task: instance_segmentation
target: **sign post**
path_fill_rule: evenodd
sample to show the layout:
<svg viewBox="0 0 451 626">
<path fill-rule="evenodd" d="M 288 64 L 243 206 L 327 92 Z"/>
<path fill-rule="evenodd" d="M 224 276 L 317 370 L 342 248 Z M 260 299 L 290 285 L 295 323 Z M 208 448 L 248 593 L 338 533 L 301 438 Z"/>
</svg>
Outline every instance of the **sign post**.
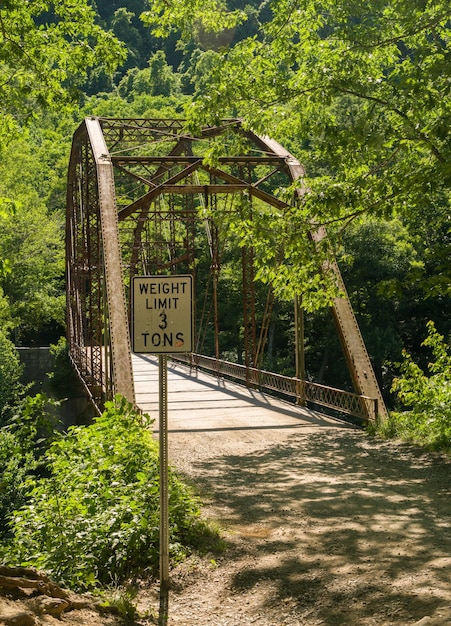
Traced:
<svg viewBox="0 0 451 626">
<path fill-rule="evenodd" d="M 159 626 L 165 626 L 168 620 L 169 576 L 169 499 L 168 476 L 168 421 L 167 408 L 168 404 L 167 381 L 167 354 L 193 352 L 193 323 L 192 319 L 193 301 L 193 281 L 191 275 L 159 276 L 137 276 L 133 278 L 132 293 L 132 336 L 133 352 L 142 353 L 153 353 L 159 355 L 159 457 L 160 487 L 160 597 Z"/>
<path fill-rule="evenodd" d="M 168 424 L 167 401 L 167 356 L 164 354 L 159 354 L 159 397 L 160 401 L 159 422 L 159 461 L 160 483 L 160 563 L 160 596 L 159 619 L 159 626 L 166 626 L 168 618 L 169 592 L 169 500 L 168 473 Z"/>
</svg>

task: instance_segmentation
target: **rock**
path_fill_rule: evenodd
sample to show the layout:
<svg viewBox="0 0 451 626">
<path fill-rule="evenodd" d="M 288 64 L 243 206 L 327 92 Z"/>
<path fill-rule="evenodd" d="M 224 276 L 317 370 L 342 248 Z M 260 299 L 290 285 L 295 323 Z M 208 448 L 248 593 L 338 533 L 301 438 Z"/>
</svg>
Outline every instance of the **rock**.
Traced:
<svg viewBox="0 0 451 626">
<path fill-rule="evenodd" d="M 4 576 L 15 577 L 23 577 L 25 578 L 41 580 L 46 582 L 50 582 L 50 580 L 46 573 L 32 568 L 18 567 L 12 567 L 4 565 L 0 565 L 0 575 Z"/>
<path fill-rule="evenodd" d="M 48 578 L 46 574 L 38 571 L 25 568 L 11 568 L 4 566 L 0 566 L 0 587 L 7 589 L 35 589 L 43 594 L 58 598 L 66 598 L 68 595 L 68 591 L 60 587 Z"/>
<path fill-rule="evenodd" d="M 413 626 L 425 626 L 432 623 L 432 618 L 428 616 L 426 616 L 419 620 L 419 621 L 414 623 Z"/>
<path fill-rule="evenodd" d="M 37 622 L 36 617 L 32 614 L 24 611 L 16 613 L 5 616 L 0 615 L 0 624 L 7 626 L 36 626 Z"/>
<path fill-rule="evenodd" d="M 70 606 L 70 602 L 66 600 L 61 598 L 57 598 L 46 596 L 34 598 L 32 606 L 37 613 L 55 615 L 53 616 L 58 616 L 62 613 Z"/>
</svg>

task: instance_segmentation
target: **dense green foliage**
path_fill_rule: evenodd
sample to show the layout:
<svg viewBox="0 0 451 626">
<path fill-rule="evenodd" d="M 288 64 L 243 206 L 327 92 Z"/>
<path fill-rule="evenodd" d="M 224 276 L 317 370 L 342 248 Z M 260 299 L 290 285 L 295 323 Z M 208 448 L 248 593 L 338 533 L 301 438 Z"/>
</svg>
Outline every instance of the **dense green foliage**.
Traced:
<svg viewBox="0 0 451 626">
<path fill-rule="evenodd" d="M 64 149 L 54 132 L 42 129 L 31 134 L 26 129 L 22 137 L 0 146 L 0 195 L 11 198 L 10 205 L 0 215 L 0 257 L 4 265 L 4 271 L 0 273 L 0 287 L 8 306 L 5 310 L 4 324 L 13 329 L 16 343 L 46 342 L 46 334 L 62 334 L 64 327 L 64 215 L 63 210 L 64 196 L 62 192 L 62 158 L 66 156 Z"/>
<path fill-rule="evenodd" d="M 34 470 L 36 465 L 32 452 L 23 452 L 20 439 L 13 433 L 3 427 L 0 430 L 0 472 L 1 476 L 0 503 L 0 541 L 4 541 L 11 538 L 11 528 L 9 522 L 10 517 L 14 510 L 19 508 L 25 504 L 26 500 L 26 490 L 25 481 L 30 472 Z"/>
<path fill-rule="evenodd" d="M 22 370 L 16 350 L 14 345 L 0 327 L 0 426 L 5 423 L 8 415 L 18 400 L 20 391 L 20 378 Z"/>
<path fill-rule="evenodd" d="M 332 233 L 336 227 L 367 213 L 381 217 L 394 214 L 409 223 L 413 215 L 435 212 L 437 204 L 449 208 L 450 158 L 449 126 L 451 121 L 449 44 L 450 32 L 448 3 L 444 1 L 400 3 L 396 0 L 383 0 L 369 6 L 353 0 L 304 0 L 294 3 L 289 0 L 261 4 L 260 27 L 256 35 L 217 50 L 209 50 L 209 64 L 204 66 L 203 89 L 195 94 L 195 105 L 188 110 L 193 125 L 201 121 L 212 123 L 228 114 L 240 116 L 246 125 L 258 131 L 271 134 L 294 152 L 306 165 L 307 175 L 304 184 L 309 190 L 291 221 L 300 225 L 312 219 L 329 226 Z M 220 6 L 196 0 L 168 4 L 155 0 L 145 18 L 159 35 L 178 29 L 186 44 L 194 42 L 196 30 L 213 28 L 215 22 L 210 13 Z M 301 258 L 299 238 L 285 243 L 287 257 Z M 449 283 L 449 268 L 442 267 L 442 278 Z M 217 25 L 225 18 L 224 11 L 219 11 Z M 313 283 L 317 277 L 311 270 L 307 276 Z M 278 230 L 276 217 L 273 221 L 274 232 Z M 322 283 L 316 293 L 324 292 Z M 249 17 L 240 12 L 239 19 Z"/>
<path fill-rule="evenodd" d="M 401 366 L 401 375 L 393 381 L 393 390 L 397 395 L 403 407 L 408 407 L 408 411 L 395 411 L 391 413 L 389 421 L 380 428 L 382 433 L 423 444 L 434 449 L 440 449 L 451 450 L 451 356 L 449 347 L 432 322 L 428 324 L 428 335 L 422 344 L 431 350 L 434 359 L 427 363 L 428 372 L 426 373 L 413 361 L 410 354 L 404 351 Z"/>
<path fill-rule="evenodd" d="M 81 97 L 82 108 L 74 109 L 73 116 L 41 117 L 2 152 L 0 163 L 0 192 L 5 238 L 0 242 L 1 284 L 5 296 L 0 315 L 18 343 L 53 341 L 63 332 L 64 315 L 62 247 L 65 170 L 71 132 L 84 115 L 156 117 L 190 115 L 192 122 L 212 121 L 229 114 L 238 114 L 254 129 L 270 132 L 306 164 L 309 192 L 286 224 L 270 212 L 249 232 L 245 222 L 230 224 L 239 242 L 253 241 L 260 258 L 261 278 L 274 281 L 273 254 L 283 244 L 288 262 L 278 275 L 280 290 L 304 289 L 304 304 L 318 307 L 330 298 L 306 240 L 312 214 L 328 226 L 333 251 L 339 254 L 350 294 L 380 381 L 388 391 L 393 369 L 387 362 L 399 360 L 402 346 L 421 358 L 421 339 L 426 322 L 433 318 L 446 336 L 451 328 L 449 297 L 449 194 L 446 174 L 447 74 L 448 35 L 441 2 L 430 3 L 427 8 L 395 11 L 395 2 L 386 0 L 369 10 L 350 0 L 321 4 L 321 11 L 309 0 L 297 3 L 295 12 L 288 2 L 248 3 L 244 8 L 229 2 L 229 8 L 238 12 L 215 20 L 222 3 L 186 2 L 169 5 L 135 0 L 111 3 L 98 0 L 95 4 L 97 25 L 113 32 L 128 48 L 127 61 L 112 75 L 101 56 L 82 88 L 95 95 Z M 336 354 L 339 345 L 322 336 L 324 312 L 307 315 L 307 366 L 310 378 L 338 385 L 345 384 Z M 241 330 L 229 313 L 231 301 L 239 306 L 238 265 L 232 258 L 224 264 L 220 278 L 221 351 L 233 357 Z M 273 312 L 266 362 L 289 373 L 293 365 L 289 310 L 280 302 Z M 381 226 L 367 224 L 366 213 L 375 214 Z M 390 235 L 391 223 L 384 215 L 394 213 L 397 225 Z M 64 84 L 71 88 L 81 82 L 67 80 Z M 155 34 L 144 23 L 159 29 Z M 289 273 L 290 264 L 298 270 Z"/>
<path fill-rule="evenodd" d="M 28 500 L 28 487 L 27 482 L 30 475 L 39 476 L 45 471 L 41 463 L 42 457 L 55 438 L 59 436 L 57 431 L 58 423 L 54 409 L 59 403 L 49 398 L 44 394 L 40 393 L 33 397 L 29 396 L 17 398 L 14 406 L 9 406 L 7 411 L 3 411 L 0 432 L 0 472 L 1 478 L 0 501 L 0 540 L 10 539 L 12 534 L 10 521 L 13 511 L 24 505 Z"/>
<path fill-rule="evenodd" d="M 446 0 L 379 0 L 370 4 L 349 0 L 275 0 L 260 2 L 185 0 L 168 3 L 160 0 L 69 0 L 24 2 L 9 0 L 0 3 L 0 410 L 2 428 L 0 432 L 0 524 L 10 560 L 48 569 L 56 578 L 78 588 L 125 580 L 130 574 L 155 567 L 158 543 L 156 450 L 146 423 L 123 401 L 113 404 L 90 426 L 72 428 L 67 437 L 57 434 L 50 401 L 44 396 L 26 397 L 19 383 L 21 368 L 13 344 L 47 344 L 64 333 L 64 217 L 66 169 L 72 133 L 84 116 L 141 117 L 187 117 L 189 129 L 232 115 L 242 117 L 244 127 L 273 136 L 306 165 L 302 202 L 283 218 L 269 209 L 254 223 L 227 218 L 228 240 L 219 276 L 220 347 L 223 357 L 239 361 L 242 337 L 239 244 L 251 243 L 259 260 L 259 277 L 280 286 L 272 311 L 263 368 L 294 375 L 292 294 L 302 292 L 309 309 L 305 319 L 307 378 L 339 387 L 349 387 L 337 337 L 322 306 L 330 301 L 330 285 L 325 284 L 306 235 L 317 223 L 328 226 L 330 251 L 338 256 L 349 294 L 385 396 L 396 408 L 382 432 L 446 450 L 451 444 L 450 356 L 447 346 L 451 335 L 450 204 L 451 65 L 449 8 Z M 175 476 L 171 475 L 171 547 L 173 559 L 181 557 L 203 532 L 195 500 Z M 258 322 L 264 308 L 267 290 L 260 282 L 256 290 Z M 199 281 L 208 285 L 209 257 L 198 259 Z M 200 349 L 212 355 L 214 343 L 210 326 Z M 288 262 L 277 275 L 274 261 L 283 247 Z M 58 387 L 68 379 L 62 367 L 53 378 Z M 64 362 L 64 345 L 54 349 Z M 434 362 L 428 360 L 425 348 L 432 348 Z M 421 343 L 430 319 L 428 339 Z"/>
<path fill-rule="evenodd" d="M 52 106 L 61 110 L 63 103 L 69 101 L 74 88 L 82 82 L 88 68 L 103 62 L 110 74 L 125 55 L 125 49 L 112 34 L 95 23 L 95 13 L 87 0 L 36 0 L 30 3 L 19 0 L 7 0 L 0 4 L 0 104 L 1 109 L 0 124 L 0 135 L 3 144 L 10 133 L 29 118 L 42 106 Z"/>
<path fill-rule="evenodd" d="M 66 436 L 57 437 L 43 455 L 45 473 L 37 476 L 28 475 L 26 486 L 27 502 L 14 513 L 10 522 L 11 540 L 4 550 L 3 558 L 16 563 L 24 563 L 50 572 L 54 578 L 77 589 L 85 589 L 100 583 L 120 583 L 143 571 L 153 572 L 158 562 L 159 522 L 158 453 L 150 428 L 151 423 L 147 417 L 135 413 L 127 401 L 118 397 L 114 402 L 108 403 L 104 413 L 89 426 L 72 427 Z M 203 526 L 199 519 L 198 504 L 186 486 L 171 471 L 169 484 L 170 522 L 170 548 L 172 560 L 183 558 L 189 545 L 193 546 L 202 535 Z M 22 477 L 19 472 L 15 476 L 4 458 L 6 469 L 12 475 L 7 486 L 10 491 Z M 18 490 L 23 495 L 24 488 L 22 483 Z"/>
</svg>

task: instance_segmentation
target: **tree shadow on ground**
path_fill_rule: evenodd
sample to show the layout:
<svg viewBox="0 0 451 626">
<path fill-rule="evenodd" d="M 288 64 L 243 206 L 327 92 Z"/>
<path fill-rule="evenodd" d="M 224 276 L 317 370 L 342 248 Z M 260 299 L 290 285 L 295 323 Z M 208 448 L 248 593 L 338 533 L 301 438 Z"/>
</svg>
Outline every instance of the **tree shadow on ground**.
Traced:
<svg viewBox="0 0 451 626">
<path fill-rule="evenodd" d="M 241 560 L 240 552 L 248 557 L 232 580 L 232 591 L 244 593 L 263 585 L 270 587 L 266 609 L 282 605 L 300 618 L 332 625 L 373 623 L 410 624 L 424 616 L 443 611 L 443 624 L 451 622 L 451 586 L 450 582 L 451 548 L 450 524 L 451 462 L 441 457 L 435 457 L 411 446 L 373 439 L 356 430 L 323 429 L 314 433 L 296 434 L 284 443 L 245 455 L 231 455 L 200 461 L 195 469 L 201 490 L 210 494 L 215 507 L 220 508 L 222 520 L 236 539 L 236 559 Z"/>
</svg>

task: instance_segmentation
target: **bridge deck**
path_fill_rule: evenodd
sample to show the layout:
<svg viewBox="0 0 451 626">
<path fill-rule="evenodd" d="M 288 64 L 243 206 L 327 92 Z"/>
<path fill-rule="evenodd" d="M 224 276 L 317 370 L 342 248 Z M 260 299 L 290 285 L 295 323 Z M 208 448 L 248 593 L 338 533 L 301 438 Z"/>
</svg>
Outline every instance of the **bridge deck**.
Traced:
<svg viewBox="0 0 451 626">
<path fill-rule="evenodd" d="M 198 371 L 190 371 L 188 367 L 168 361 L 168 408 L 169 440 L 170 448 L 177 445 L 177 437 L 191 433 L 193 439 L 200 439 L 203 448 L 218 437 L 225 439 L 224 434 L 227 430 L 227 442 L 237 451 L 242 440 L 248 444 L 252 440 L 260 447 L 263 441 L 274 443 L 278 432 L 286 437 L 291 432 L 321 430 L 326 427 L 339 428 L 351 426 L 306 408 L 294 405 L 226 380 Z M 134 354 L 133 364 L 136 401 L 139 407 L 155 419 L 155 431 L 158 432 L 159 401 L 159 379 L 158 356 Z"/>
</svg>

